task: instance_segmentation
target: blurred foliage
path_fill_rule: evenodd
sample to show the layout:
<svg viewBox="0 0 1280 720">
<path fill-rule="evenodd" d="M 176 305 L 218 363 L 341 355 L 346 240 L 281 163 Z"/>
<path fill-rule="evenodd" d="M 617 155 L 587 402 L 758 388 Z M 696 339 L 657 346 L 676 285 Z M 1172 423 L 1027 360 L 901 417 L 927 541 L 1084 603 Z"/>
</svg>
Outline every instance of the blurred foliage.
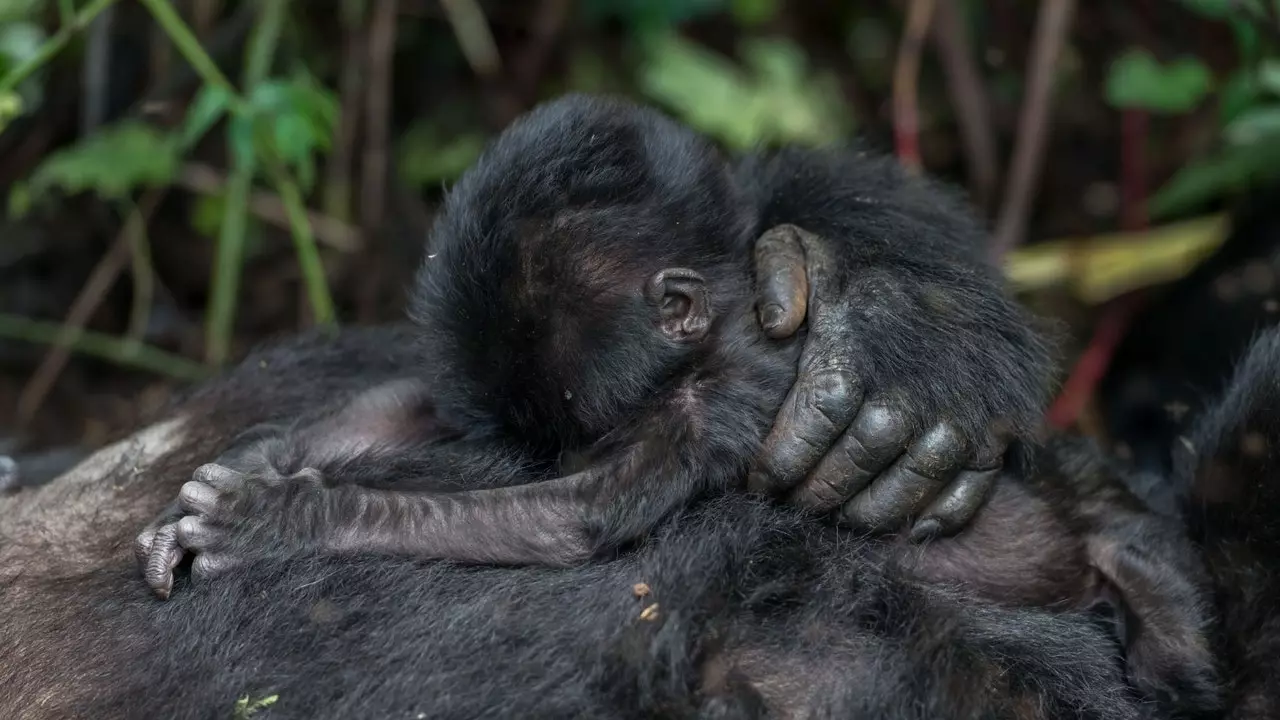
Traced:
<svg viewBox="0 0 1280 720">
<path fill-rule="evenodd" d="M 762 144 L 802 143 L 815 145 L 832 144 L 848 134 L 851 122 L 841 101 L 838 81 L 830 73 L 810 74 L 803 51 L 794 43 L 783 40 L 753 40 L 742 42 L 741 52 L 746 68 L 741 69 L 726 59 L 668 33 L 647 42 L 645 62 L 640 66 L 640 86 L 649 97 L 670 107 L 683 121 L 738 150 Z"/>
<path fill-rule="evenodd" d="M 903 12 L 902 3 L 785 3 L 780 0 L 576 0 L 541 53 L 534 27 L 552 2 L 421 2 L 393 18 L 387 147 L 369 148 L 369 53 L 353 79 L 345 75 L 352 48 L 373 38 L 377 3 L 366 0 L 329 0 L 330 13 L 302 0 L 225 0 L 197 40 L 192 0 L 143 0 L 129 4 L 132 39 L 153 36 L 151 65 L 120 70 L 122 87 L 149 73 L 156 84 L 164 74 L 155 58 L 186 59 L 200 83 L 164 99 L 160 113 L 146 110 L 148 97 L 135 88 L 109 123 L 81 136 L 71 126 L 77 104 L 45 93 L 67 93 L 84 61 L 87 9 L 105 0 L 0 0 L 0 143 L 57 116 L 63 122 L 42 156 L 13 169 L 6 189 L 11 218 L 38 206 L 103 201 L 119 214 L 135 211 L 139 192 L 179 182 L 192 197 L 181 220 L 212 245 L 205 343 L 208 362 L 221 363 L 228 353 L 245 257 L 281 238 L 272 226 L 288 226 L 314 318 L 325 322 L 334 312 L 327 288 L 342 249 L 317 249 L 311 226 L 317 216 L 374 245 L 382 227 L 360 211 L 366 161 L 384 154 L 397 182 L 432 200 L 474 162 L 499 126 L 536 100 L 567 91 L 623 93 L 656 104 L 731 150 L 783 144 L 842 145 L 859 129 L 891 136 L 889 111 Z M 1233 43 L 1228 61 L 1179 46 L 1180 39 L 1114 33 L 1120 40 L 1100 51 L 1069 44 L 1058 69 L 1058 98 L 1080 97 L 1118 109 L 1148 111 L 1169 126 L 1189 118 L 1211 125 L 1208 142 L 1147 200 L 1155 219 L 1197 214 L 1280 172 L 1280 26 L 1274 0 L 1178 0 L 1169 6 L 1183 17 L 1197 17 Z M 1015 3 L 1017 19 L 1000 16 L 986 0 L 963 0 L 958 9 L 989 104 L 1003 164 L 1021 103 L 1035 4 Z M 942 88 L 952 81 L 931 41 L 917 87 L 921 145 L 929 159 L 945 158 L 952 179 L 963 174 L 956 108 Z M 212 38 L 247 8 L 253 12 L 251 29 L 214 59 Z M 1080 3 L 1099 22 L 1131 23 L 1143 13 Z M 1205 244 L 1167 240 L 1170 264 L 1196 257 Z M 181 182 L 196 161 L 221 179 L 216 188 Z M 1031 279 L 1051 275 L 1048 249 L 1017 270 Z M 1136 257 L 1141 244 L 1123 242 L 1098 257 Z M 500 66 L 485 66 L 476 50 L 496 43 Z M 250 201 L 266 198 L 275 210 L 271 218 L 256 216 Z M 240 69 L 234 83 L 219 68 Z M 1117 113 L 1092 113 L 1117 125 Z M 1098 134 L 1113 142 L 1114 127 Z"/>
<path fill-rule="evenodd" d="M 1198 110 L 1209 98 L 1217 101 L 1219 109 L 1218 141 L 1211 152 L 1184 165 L 1148 202 L 1148 212 L 1156 220 L 1185 214 L 1211 202 L 1243 192 L 1252 185 L 1280 178 L 1280 45 L 1277 41 L 1277 8 L 1273 2 L 1270 8 L 1261 0 L 1180 0 L 1181 4 L 1208 19 L 1231 26 L 1241 63 L 1217 79 L 1199 58 L 1181 57 L 1162 64 L 1146 50 L 1130 50 L 1113 61 L 1106 83 L 1106 97 L 1114 107 L 1142 109 L 1161 114 L 1185 114 Z"/>
<path fill-rule="evenodd" d="M 29 192 L 33 198 L 38 198 L 51 188 L 56 188 L 69 195 L 89 191 L 109 200 L 125 200 L 138 188 L 163 186 L 171 182 L 177 171 L 179 160 L 177 143 L 173 137 L 141 122 L 122 121 L 90 135 L 74 145 L 52 154 L 35 170 L 29 182 Z"/>
</svg>

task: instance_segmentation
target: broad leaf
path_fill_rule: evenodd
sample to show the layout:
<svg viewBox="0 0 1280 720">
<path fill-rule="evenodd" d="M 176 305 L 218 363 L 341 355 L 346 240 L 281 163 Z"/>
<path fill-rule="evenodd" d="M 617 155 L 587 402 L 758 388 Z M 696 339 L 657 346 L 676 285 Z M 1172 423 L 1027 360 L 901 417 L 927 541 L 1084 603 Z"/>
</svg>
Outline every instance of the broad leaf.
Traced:
<svg viewBox="0 0 1280 720">
<path fill-rule="evenodd" d="M 1273 177 L 1280 168 L 1280 143 L 1273 142 L 1241 146 L 1227 146 L 1219 155 L 1185 165 L 1149 200 L 1148 209 L 1154 220 L 1185 212 L 1214 199 L 1239 192 L 1258 180 Z"/>
<path fill-rule="evenodd" d="M 226 112 L 230 99 L 229 93 L 222 88 L 211 85 L 204 85 L 192 104 L 179 135 L 179 145 L 184 152 L 190 150 Z"/>
<path fill-rule="evenodd" d="M 475 132 L 458 134 L 450 136 L 431 123 L 422 122 L 411 126 L 397 144 L 397 166 L 399 174 L 406 184 L 422 187 L 453 181 L 463 173 L 477 158 L 483 149 L 486 139 L 483 135 Z"/>
<path fill-rule="evenodd" d="M 136 121 L 124 121 L 101 129 L 77 144 L 53 154 L 36 169 L 31 178 L 31 190 L 34 197 L 54 186 L 69 194 L 91 191 L 107 199 L 123 199 L 136 188 L 162 186 L 171 182 L 179 166 L 179 156 L 174 138 L 146 124 Z"/>
<path fill-rule="evenodd" d="M 1144 109 L 1152 112 L 1174 114 L 1183 113 L 1195 108 L 1211 90 L 1212 80 L 1209 70 L 1197 59 L 1184 57 L 1162 66 L 1148 51 L 1132 50 L 1113 61 L 1106 83 L 1106 95 L 1109 103 L 1115 107 Z"/>
<path fill-rule="evenodd" d="M 794 43 L 782 40 L 757 40 L 744 42 L 741 49 L 750 74 L 724 57 L 671 34 L 652 38 L 638 77 L 645 93 L 671 108 L 689 124 L 732 147 L 742 149 L 761 144 L 797 143 L 815 145 L 834 143 L 844 136 L 850 124 L 837 84 L 830 75 L 808 76 L 804 54 Z"/>
</svg>

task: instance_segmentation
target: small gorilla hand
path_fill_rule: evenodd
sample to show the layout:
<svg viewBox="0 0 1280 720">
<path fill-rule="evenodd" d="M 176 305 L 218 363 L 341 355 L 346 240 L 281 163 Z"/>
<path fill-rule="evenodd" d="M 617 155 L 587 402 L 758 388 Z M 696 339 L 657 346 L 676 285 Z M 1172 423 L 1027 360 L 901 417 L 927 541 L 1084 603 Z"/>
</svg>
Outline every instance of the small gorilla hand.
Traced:
<svg viewBox="0 0 1280 720">
<path fill-rule="evenodd" d="M 768 437 L 748 485 L 755 491 L 788 493 L 790 501 L 824 514 L 838 508 L 841 521 L 879 533 L 895 530 L 910 517 L 915 519 L 910 537 L 917 540 L 962 529 L 985 502 L 1017 426 L 1029 426 L 1038 393 L 1034 386 L 1044 365 L 1044 349 L 1008 298 L 1000 297 L 997 288 L 973 280 L 964 268 L 955 268 L 956 287 L 948 287 L 947 278 L 924 280 L 905 270 L 842 260 L 836 245 L 792 225 L 779 225 L 758 238 L 755 250 L 760 320 L 770 338 L 793 335 L 808 314 L 809 329 L 797 379 Z"/>
<path fill-rule="evenodd" d="M 192 479 L 182 486 L 177 501 L 135 539 L 135 552 L 147 584 L 159 598 L 167 599 L 172 589 L 175 569 L 187 553 L 197 556 L 192 563 L 192 577 L 210 579 L 253 556 L 308 546 L 327 490 L 318 471 L 309 468 L 285 477 L 268 464 L 248 474 L 217 464 L 206 464 L 196 470 Z"/>
</svg>

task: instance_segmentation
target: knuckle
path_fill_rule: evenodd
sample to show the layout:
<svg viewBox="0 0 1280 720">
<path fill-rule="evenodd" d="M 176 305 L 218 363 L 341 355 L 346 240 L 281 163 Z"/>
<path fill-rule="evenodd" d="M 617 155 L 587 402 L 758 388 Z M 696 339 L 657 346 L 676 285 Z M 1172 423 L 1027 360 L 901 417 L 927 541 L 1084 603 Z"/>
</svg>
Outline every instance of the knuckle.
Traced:
<svg viewBox="0 0 1280 720">
<path fill-rule="evenodd" d="M 883 403 L 868 404 L 863 407 L 853 422 L 853 435 L 862 445 L 872 452 L 904 448 L 910 436 L 910 428 L 905 414 Z"/>
<path fill-rule="evenodd" d="M 861 386 L 856 375 L 851 370 L 844 368 L 830 368 L 816 371 L 812 376 L 811 381 L 813 402 L 820 409 L 835 409 L 847 406 L 861 396 Z"/>
<path fill-rule="evenodd" d="M 197 517 L 191 516 L 187 516 L 180 519 L 177 524 L 176 534 L 180 543 L 185 544 L 200 534 L 203 528 L 203 524 Z"/>
<path fill-rule="evenodd" d="M 211 488 L 202 482 L 194 480 L 185 482 L 181 487 L 179 493 L 179 499 L 186 503 L 197 502 L 208 495 L 207 491 Z"/>
<path fill-rule="evenodd" d="M 224 473 L 223 467 L 215 463 L 207 463 L 198 467 L 194 472 L 192 476 L 194 480 L 206 483 L 215 480 Z"/>
</svg>

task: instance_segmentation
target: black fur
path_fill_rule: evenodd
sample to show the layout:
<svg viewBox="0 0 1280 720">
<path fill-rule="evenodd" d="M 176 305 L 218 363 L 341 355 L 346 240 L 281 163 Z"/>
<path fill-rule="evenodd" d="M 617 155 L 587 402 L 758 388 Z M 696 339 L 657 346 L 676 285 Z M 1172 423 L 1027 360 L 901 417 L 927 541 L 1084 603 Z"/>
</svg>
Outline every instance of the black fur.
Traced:
<svg viewBox="0 0 1280 720">
<path fill-rule="evenodd" d="M 856 337 L 860 344 L 840 358 L 869 395 L 911 407 L 913 424 L 949 419 L 962 445 L 999 422 L 1025 438 L 1043 391 L 1043 348 L 994 275 L 976 257 L 977 228 L 933 189 L 909 181 L 883 160 L 836 153 L 786 153 L 742 162 L 734 175 L 704 139 L 655 111 L 608 100 L 571 95 L 533 110 L 506 130 L 454 188 L 436 224 L 410 313 L 422 331 L 422 381 L 376 390 L 326 424 L 261 444 L 229 467 L 204 467 L 180 497 L 178 510 L 138 539 L 148 582 L 167 597 L 173 567 L 184 550 L 199 553 L 194 570 L 213 576 L 265 546 L 380 551 L 479 562 L 569 564 L 607 555 L 638 539 L 692 499 L 741 485 L 793 383 L 804 333 L 785 341 L 769 341 L 756 322 L 749 249 L 764 225 L 794 220 L 836 240 L 830 277 L 847 280 L 838 327 L 814 326 L 814 335 Z M 525 483 L 498 491 L 487 467 L 440 457 L 440 438 L 451 434 L 484 446 L 479 455 L 512 455 Z M 462 490 L 448 495 L 367 488 L 371 480 L 386 485 L 417 469 L 416 488 Z M 585 456 L 585 470 L 551 480 L 554 461 L 567 452 Z M 971 389 L 993 371 L 1004 373 L 1000 389 L 976 394 Z"/>
<path fill-rule="evenodd" d="M 725 496 L 678 514 L 635 553 L 575 569 L 478 568 L 383 557 L 264 557 L 212 583 L 195 583 L 160 604 L 135 580 L 127 530 L 157 508 L 200 458 L 223 450 L 236 429 L 308 415 L 325 402 L 312 387 L 339 398 L 397 377 L 412 355 L 391 329 L 346 334 L 331 344 L 307 341 L 258 352 L 226 378 L 198 390 L 170 416 L 188 419 L 190 435 L 171 452 L 145 462 L 125 456 L 119 469 L 93 482 L 65 477 L 2 508 L 0 555 L 0 716 L 28 719 L 75 717 L 226 718 L 240 698 L 278 697 L 254 718 L 403 717 L 758 717 L 763 708 L 771 716 L 919 718 L 1030 717 L 1132 718 L 1175 715 L 1169 703 L 1150 704 L 1133 688 L 1111 625 L 1064 607 L 1075 604 L 1089 570 L 1086 549 L 1073 531 L 1089 531 L 1089 508 L 1071 503 L 1072 487 L 1095 501 L 1118 492 L 1106 466 L 1087 460 L 1089 448 L 1052 443 L 1036 466 L 1067 468 L 1071 476 L 1037 475 L 1028 486 L 1007 479 L 970 532 L 926 545 L 865 540 L 745 496 Z M 1177 573 L 1184 551 L 1152 546 L 1149 562 Z M 643 581 L 651 590 L 637 598 L 632 586 Z"/>
<path fill-rule="evenodd" d="M 1232 718 L 1273 718 L 1280 707 L 1280 593 L 1280 329 L 1272 328 L 1259 335 L 1237 367 L 1221 399 L 1208 407 L 1190 435 L 1177 443 L 1175 458 L 1179 487 L 1192 498 L 1189 511 L 1196 537 L 1203 547 L 1218 593 L 1218 608 L 1223 621 L 1222 645 Z"/>
</svg>

